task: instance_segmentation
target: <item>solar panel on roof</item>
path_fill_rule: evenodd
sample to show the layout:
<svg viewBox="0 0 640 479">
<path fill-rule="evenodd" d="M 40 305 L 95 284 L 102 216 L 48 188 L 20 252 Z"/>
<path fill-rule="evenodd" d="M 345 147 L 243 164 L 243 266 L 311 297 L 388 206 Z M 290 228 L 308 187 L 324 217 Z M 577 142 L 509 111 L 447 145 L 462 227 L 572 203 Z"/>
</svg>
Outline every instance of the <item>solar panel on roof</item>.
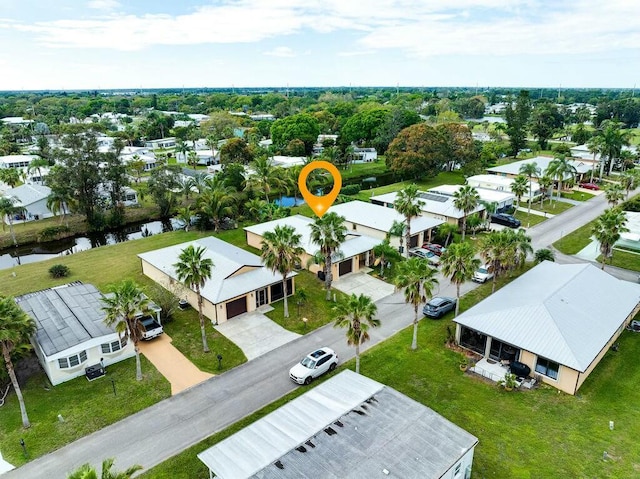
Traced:
<svg viewBox="0 0 640 479">
<path fill-rule="evenodd" d="M 439 195 L 438 195 L 431 193 L 420 193 L 419 196 L 424 199 L 443 203 L 448 201 L 450 197 Z"/>
</svg>

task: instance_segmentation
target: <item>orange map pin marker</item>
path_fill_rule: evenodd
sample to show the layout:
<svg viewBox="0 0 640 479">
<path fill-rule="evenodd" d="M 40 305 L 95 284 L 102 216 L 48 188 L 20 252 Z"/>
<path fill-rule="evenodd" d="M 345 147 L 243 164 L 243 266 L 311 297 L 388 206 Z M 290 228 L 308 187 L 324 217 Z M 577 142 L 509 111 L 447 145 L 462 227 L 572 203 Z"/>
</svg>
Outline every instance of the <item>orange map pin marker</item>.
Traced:
<svg viewBox="0 0 640 479">
<path fill-rule="evenodd" d="M 298 185 L 301 193 L 306 202 L 318 217 L 322 217 L 333 203 L 336 199 L 342 186 L 342 179 L 339 171 L 334 165 L 326 161 L 313 161 L 303 167 L 299 175 L 298 181 Z M 332 189 L 328 194 L 321 196 L 314 195 L 308 190 L 306 182 L 309 174 L 315 169 L 326 169 L 332 176 L 334 181 L 334 185 Z"/>
</svg>

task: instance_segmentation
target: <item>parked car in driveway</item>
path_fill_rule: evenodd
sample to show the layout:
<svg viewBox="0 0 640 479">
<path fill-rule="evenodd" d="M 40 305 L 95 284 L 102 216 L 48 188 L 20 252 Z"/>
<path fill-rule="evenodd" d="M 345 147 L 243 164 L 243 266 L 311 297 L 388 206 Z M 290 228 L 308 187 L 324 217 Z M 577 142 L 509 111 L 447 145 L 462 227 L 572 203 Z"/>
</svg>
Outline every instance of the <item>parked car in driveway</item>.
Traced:
<svg viewBox="0 0 640 479">
<path fill-rule="evenodd" d="M 597 184 L 588 182 L 584 182 L 579 184 L 579 187 L 591 190 L 596 191 L 600 190 L 600 188 Z"/>
<path fill-rule="evenodd" d="M 424 248 L 414 248 L 409 251 L 409 255 L 419 257 L 427 260 L 430 264 L 434 266 L 438 266 L 440 262 L 439 256 L 428 250 Z"/>
<path fill-rule="evenodd" d="M 433 243 L 426 243 L 422 245 L 422 248 L 432 252 L 433 253 L 438 256 L 441 256 L 446 250 L 446 248 L 439 244 Z"/>
<path fill-rule="evenodd" d="M 504 213 L 496 213 L 491 215 L 491 222 L 494 223 L 499 224 L 513 228 L 517 228 L 521 226 L 521 221 L 511 215 Z"/>
<path fill-rule="evenodd" d="M 474 273 L 472 279 L 474 282 L 483 283 L 493 278 L 494 274 L 490 270 L 487 265 L 481 265 Z"/>
<path fill-rule="evenodd" d="M 312 380 L 329 371 L 333 371 L 336 367 L 338 362 L 338 356 L 333 350 L 327 347 L 323 347 L 312 352 L 306 356 L 297 364 L 290 369 L 289 375 L 292 380 L 299 384 L 310 384 Z"/>
<path fill-rule="evenodd" d="M 435 297 L 428 301 L 423 308 L 423 314 L 428 317 L 433 318 L 439 318 L 448 312 L 454 310 L 456 305 L 456 298 L 446 297 Z"/>
</svg>

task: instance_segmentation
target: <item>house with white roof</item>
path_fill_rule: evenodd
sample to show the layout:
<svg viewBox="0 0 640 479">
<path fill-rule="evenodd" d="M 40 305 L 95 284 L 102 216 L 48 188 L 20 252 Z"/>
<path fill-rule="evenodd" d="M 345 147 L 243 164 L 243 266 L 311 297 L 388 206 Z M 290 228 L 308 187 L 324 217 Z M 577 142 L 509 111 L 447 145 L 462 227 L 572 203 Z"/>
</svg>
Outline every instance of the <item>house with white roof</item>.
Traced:
<svg viewBox="0 0 640 479">
<path fill-rule="evenodd" d="M 349 370 L 344 370 L 229 437 L 196 455 L 210 470 L 210 477 L 222 479 L 274 479 L 325 478 L 355 479 L 384 477 L 410 479 L 459 479 L 471 477 L 474 450 L 478 442 L 477 438 L 426 406 L 383 384 Z"/>
<path fill-rule="evenodd" d="M 52 217 L 53 213 L 47 208 L 47 197 L 51 194 L 51 190 L 48 186 L 33 184 L 24 184 L 14 188 L 10 189 L 5 192 L 3 196 L 13 198 L 15 206 L 24 207 L 24 211 L 20 213 L 16 213 L 12 219 L 12 223 L 29 221 Z M 6 216 L 2 219 L 8 224 L 8 219 Z"/>
<path fill-rule="evenodd" d="M 243 313 L 253 311 L 263 305 L 271 303 L 284 298 L 283 277 L 279 274 L 275 274 L 264 265 L 258 256 L 214 237 L 207 237 L 200 239 L 147 252 L 137 255 L 141 260 L 143 273 L 167 289 L 179 282 L 174 264 L 178 262 L 178 258 L 182 250 L 189 246 L 205 248 L 204 257 L 211 259 L 214 265 L 212 276 L 201 289 L 203 301 L 203 313 L 215 324 L 224 322 Z M 184 287 L 184 297 L 193 307 L 197 309 L 197 295 L 192 289 Z M 289 296 L 295 293 L 294 277 L 297 273 L 293 272 L 287 276 L 287 290 Z"/>
<path fill-rule="evenodd" d="M 465 213 L 461 210 L 455 207 L 453 197 L 449 195 L 432 192 L 419 192 L 420 199 L 423 203 L 422 208 L 422 216 L 426 218 L 430 218 L 438 220 L 443 223 L 446 222 L 455 225 L 461 226 Z M 381 205 L 389 208 L 393 208 L 398 194 L 397 191 L 385 194 L 379 195 L 371 197 L 371 202 L 377 205 Z M 484 204 L 480 204 L 468 214 L 477 213 L 482 215 L 485 210 Z"/>
<path fill-rule="evenodd" d="M 520 362 L 526 364 L 538 379 L 569 394 L 575 394 L 640 309 L 640 285 L 615 278 L 591 264 L 559 264 L 552 262 L 543 262 L 454 319 L 456 326 L 456 340 L 459 345 L 494 361 Z"/>
<path fill-rule="evenodd" d="M 394 221 L 405 223 L 405 217 L 391 207 L 387 207 L 377 204 L 360 201 L 353 201 L 334 205 L 327 211 L 333 212 L 345 218 L 345 223 L 347 230 L 353 233 L 358 233 L 375 238 L 380 242 L 386 238 L 393 225 Z M 409 248 L 415 247 L 431 241 L 432 231 L 444 221 L 424 216 L 419 216 L 412 219 L 410 223 L 411 235 Z M 392 235 L 389 243 L 395 247 L 400 247 L 400 238 Z"/>
<path fill-rule="evenodd" d="M 364 163 L 369 162 L 376 161 L 378 157 L 377 150 L 371 147 L 353 147 L 353 163 Z"/>
<path fill-rule="evenodd" d="M 146 141 L 145 143 L 145 147 L 153 149 L 172 148 L 176 146 L 176 137 L 168 137 L 170 138 L 165 138 Z"/>
<path fill-rule="evenodd" d="M 8 155 L 0 156 L 0 168 L 24 168 L 28 167 L 31 161 L 40 157 L 34 155 Z"/>
<path fill-rule="evenodd" d="M 487 171 L 492 174 L 510 178 L 514 178 L 520 174 L 520 168 L 522 165 L 535 162 L 542 174 L 554 159 L 555 158 L 543 156 L 537 156 L 537 157 L 526 159 L 498 166 L 487 168 Z M 576 168 L 577 174 L 575 179 L 577 183 L 581 181 L 591 172 L 595 165 L 590 161 L 582 159 L 577 160 L 571 160 L 568 162 Z M 569 178 L 568 174 L 565 178 Z"/>
<path fill-rule="evenodd" d="M 475 187 L 482 202 L 489 204 L 495 204 L 497 211 L 503 210 L 512 206 L 515 200 L 515 196 L 512 192 L 499 191 L 492 189 L 490 189 Z M 446 196 L 453 197 L 456 193 L 463 185 L 440 185 L 428 190 L 428 192 Z"/>
<path fill-rule="evenodd" d="M 513 178 L 501 176 L 493 174 L 482 174 L 476 175 L 467 178 L 467 184 L 474 187 L 479 191 L 482 189 L 494 190 L 500 192 L 504 192 L 511 193 L 511 187 L 513 183 Z M 531 184 L 532 198 L 535 198 L 542 194 L 538 182 L 532 179 Z M 529 196 L 527 192 L 524 197 L 528 199 Z M 527 190 L 530 188 L 527 184 Z"/>
<path fill-rule="evenodd" d="M 135 354 L 133 344 L 122 339 L 112 326 L 107 326 L 104 321 L 106 314 L 104 310 L 103 295 L 92 284 L 72 283 L 16 297 L 15 302 L 36 322 L 36 331 L 31 341 L 39 361 L 52 384 L 56 385 L 86 374 L 85 368 L 98 365 L 104 367 L 131 357 Z M 159 308 L 153 304 L 151 306 L 159 321 Z"/>
<path fill-rule="evenodd" d="M 303 156 L 299 157 L 293 156 L 289 156 L 275 155 L 270 158 L 273 166 L 277 166 L 285 168 L 289 168 L 295 166 L 302 166 L 306 164 L 307 158 Z"/>
<path fill-rule="evenodd" d="M 265 232 L 272 231 L 278 226 L 292 226 L 296 233 L 301 235 L 301 245 L 305 251 L 301 258 L 301 265 L 310 271 L 316 273 L 324 270 L 318 263 L 308 263 L 320 249 L 319 245 L 311 240 L 311 225 L 314 221 L 310 218 L 298 215 L 288 217 L 250 226 L 244 228 L 248 245 L 260 249 L 262 244 Z M 355 233 L 348 231 L 346 238 L 340 247 L 339 253 L 332 258 L 332 277 L 336 279 L 347 274 L 358 271 L 362 268 L 370 265 L 372 255 L 371 250 L 382 241 L 360 233 Z"/>
</svg>

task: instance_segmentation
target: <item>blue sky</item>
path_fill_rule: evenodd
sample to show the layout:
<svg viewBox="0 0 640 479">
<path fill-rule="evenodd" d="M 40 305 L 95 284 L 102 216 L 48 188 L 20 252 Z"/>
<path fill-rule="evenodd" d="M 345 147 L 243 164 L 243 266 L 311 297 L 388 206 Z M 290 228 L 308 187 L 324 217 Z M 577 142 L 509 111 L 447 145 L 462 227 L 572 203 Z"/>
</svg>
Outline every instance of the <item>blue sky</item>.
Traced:
<svg viewBox="0 0 640 479">
<path fill-rule="evenodd" d="M 633 0 L 219 0 L 207 1 L 119 0 L 0 0 L 0 90 L 263 86 L 474 86 L 577 87 L 632 87 L 640 82 L 640 2 Z"/>
</svg>

